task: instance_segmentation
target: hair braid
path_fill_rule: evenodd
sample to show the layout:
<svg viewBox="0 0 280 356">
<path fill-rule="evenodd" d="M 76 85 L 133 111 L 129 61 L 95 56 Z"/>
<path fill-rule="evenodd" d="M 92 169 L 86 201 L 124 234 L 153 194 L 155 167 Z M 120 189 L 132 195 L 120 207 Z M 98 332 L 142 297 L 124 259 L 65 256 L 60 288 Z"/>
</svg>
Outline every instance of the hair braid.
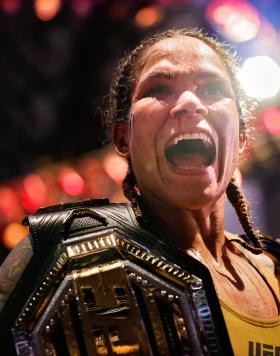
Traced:
<svg viewBox="0 0 280 356">
<path fill-rule="evenodd" d="M 237 242 L 246 249 L 250 251 L 255 254 L 260 254 L 263 250 L 262 245 L 256 230 L 254 230 L 251 216 L 249 210 L 248 204 L 241 189 L 237 183 L 235 178 L 232 178 L 228 186 L 226 191 L 228 199 L 234 208 L 245 233 L 245 237 L 247 240 L 247 242 L 238 240 L 239 239 L 232 239 L 228 242 Z"/>
<path fill-rule="evenodd" d="M 131 162 L 129 160 L 128 163 L 128 169 L 127 174 L 122 184 L 123 191 L 125 196 L 130 202 L 136 217 L 139 222 L 145 222 L 146 220 L 142 212 L 140 197 L 137 192 L 137 186 L 136 179 L 131 166 Z"/>
</svg>

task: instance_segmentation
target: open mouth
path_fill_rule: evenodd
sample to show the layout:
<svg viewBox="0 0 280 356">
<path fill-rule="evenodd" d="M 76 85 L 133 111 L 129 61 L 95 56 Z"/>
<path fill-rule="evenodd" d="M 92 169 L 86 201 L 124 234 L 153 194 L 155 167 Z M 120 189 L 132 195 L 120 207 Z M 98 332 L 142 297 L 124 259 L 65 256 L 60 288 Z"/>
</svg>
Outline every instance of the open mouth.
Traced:
<svg viewBox="0 0 280 356">
<path fill-rule="evenodd" d="M 196 133 L 194 134 L 185 134 L 179 136 L 171 142 L 165 150 L 165 155 L 167 159 L 173 166 L 178 167 L 183 169 L 202 168 L 210 166 L 214 161 L 216 153 L 215 146 L 209 136 L 203 133 Z"/>
</svg>

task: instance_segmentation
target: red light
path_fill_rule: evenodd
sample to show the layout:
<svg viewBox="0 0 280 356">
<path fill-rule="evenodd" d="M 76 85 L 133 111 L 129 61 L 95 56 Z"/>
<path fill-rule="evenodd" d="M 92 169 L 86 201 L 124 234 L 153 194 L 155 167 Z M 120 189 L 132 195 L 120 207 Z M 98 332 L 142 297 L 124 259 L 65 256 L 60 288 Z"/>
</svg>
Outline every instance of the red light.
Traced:
<svg viewBox="0 0 280 356">
<path fill-rule="evenodd" d="M 2 9 L 7 12 L 12 14 L 17 12 L 20 8 L 21 7 L 21 3 L 20 0 L 2 0 Z"/>
<path fill-rule="evenodd" d="M 138 11 L 135 17 L 135 21 L 139 27 L 146 28 L 150 27 L 162 20 L 164 14 L 161 8 L 154 6 L 150 6 L 143 8 Z"/>
<path fill-rule="evenodd" d="M 102 164 L 99 160 L 91 157 L 85 157 L 80 163 L 79 167 L 79 171 L 85 179 L 86 180 L 94 180 L 101 176 L 105 174 Z"/>
<path fill-rule="evenodd" d="M 69 195 L 73 196 L 77 196 L 81 194 L 84 190 L 85 186 L 84 181 L 80 175 L 72 169 L 70 168 L 63 168 L 60 174 L 60 184 L 65 192 Z"/>
<path fill-rule="evenodd" d="M 243 0 L 236 1 L 230 0 L 213 0 L 207 7 L 206 14 L 210 21 L 214 22 L 214 23 L 223 34 L 233 41 L 240 42 L 248 41 L 256 36 L 260 27 L 260 18 L 258 13 L 254 6 L 247 1 Z"/>
<path fill-rule="evenodd" d="M 163 5 L 167 5 L 182 4 L 187 4 L 191 2 L 191 0 L 156 0 Z"/>
<path fill-rule="evenodd" d="M 112 153 L 108 155 L 107 155 L 104 160 L 103 165 L 106 172 L 117 184 L 121 184 L 126 175 L 127 171 L 127 165 L 126 161 L 117 155 Z"/>
<path fill-rule="evenodd" d="M 33 174 L 26 176 L 23 181 L 22 203 L 27 211 L 32 213 L 34 212 L 40 207 L 46 204 L 47 202 L 47 190 L 44 182 L 40 176 L 36 174 Z"/>
<path fill-rule="evenodd" d="M 232 7 L 228 5 L 224 4 L 218 4 L 217 2 L 213 2 L 208 5 L 207 10 L 206 12 L 209 18 L 213 20 L 219 25 L 223 25 L 226 23 L 226 19 L 231 15 L 232 11 Z"/>
<path fill-rule="evenodd" d="M 15 247 L 23 238 L 27 236 L 28 232 L 28 228 L 18 223 L 13 222 L 8 225 L 7 225 L 3 233 L 3 242 L 5 246 L 9 249 L 11 249 Z"/>
<path fill-rule="evenodd" d="M 21 209 L 17 195 L 12 188 L 6 186 L 2 186 L 0 189 L 0 220 L 4 222 L 4 223 L 13 220 L 20 218 L 23 213 L 23 210 Z"/>
<path fill-rule="evenodd" d="M 279 135 L 280 133 L 280 109 L 272 107 L 264 111 L 263 115 L 262 116 L 265 127 L 270 134 L 275 135 Z"/>
<path fill-rule="evenodd" d="M 81 16 L 85 16 L 91 11 L 92 5 L 92 1 L 90 0 L 73 0 L 71 4 L 72 9 L 77 15 Z"/>
<path fill-rule="evenodd" d="M 54 18 L 57 14 L 61 6 L 61 0 L 35 0 L 34 7 L 35 12 L 39 19 L 43 21 L 48 21 Z"/>
<path fill-rule="evenodd" d="M 112 190 L 114 185 L 112 181 L 105 171 L 103 166 L 100 160 L 92 157 L 87 156 L 79 165 L 79 170 L 84 178 L 85 182 L 85 190 L 83 194 L 86 197 L 92 197 L 97 198 L 108 197 Z"/>
</svg>

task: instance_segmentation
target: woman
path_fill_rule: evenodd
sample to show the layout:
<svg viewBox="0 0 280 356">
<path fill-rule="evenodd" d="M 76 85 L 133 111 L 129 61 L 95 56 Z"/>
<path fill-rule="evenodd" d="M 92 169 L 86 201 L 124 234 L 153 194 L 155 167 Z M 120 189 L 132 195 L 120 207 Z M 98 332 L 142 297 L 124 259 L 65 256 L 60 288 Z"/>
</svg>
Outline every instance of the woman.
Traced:
<svg viewBox="0 0 280 356">
<path fill-rule="evenodd" d="M 131 202 L 136 216 L 143 227 L 151 231 L 160 239 L 165 240 L 194 257 L 207 266 L 212 276 L 229 332 L 235 355 L 252 354 L 268 347 L 278 353 L 280 348 L 279 287 L 276 279 L 254 256 L 263 252 L 263 243 L 253 228 L 246 203 L 234 177 L 239 154 L 243 151 L 247 141 L 247 122 L 250 117 L 248 104 L 236 78 L 237 63 L 234 58 L 221 43 L 197 30 L 183 29 L 166 31 L 145 41 L 124 58 L 119 67 L 119 74 L 111 88 L 111 103 L 107 118 L 112 125 L 114 141 L 119 154 L 129 161 L 129 170 L 123 184 L 124 193 Z M 14 250 L 0 271 L 0 278 L 4 300 L 19 277 L 23 266 L 19 270 L 13 269 L 19 254 L 26 264 L 32 253 L 29 243 L 25 240 L 22 252 L 20 247 Z M 224 231 L 224 202 L 226 193 L 236 210 L 245 232 L 245 239 L 240 238 Z"/>
<path fill-rule="evenodd" d="M 133 205 L 140 220 L 160 238 L 171 240 L 175 245 L 207 266 L 213 279 L 236 354 L 253 354 L 254 343 L 271 345 L 278 348 L 280 344 L 279 286 L 274 276 L 270 276 L 253 256 L 262 252 L 262 244 L 252 225 L 246 202 L 234 178 L 238 157 L 244 149 L 247 139 L 247 121 L 250 117 L 244 96 L 236 78 L 237 65 L 233 57 L 221 44 L 197 31 L 191 30 L 174 30 L 158 35 L 142 43 L 121 63 L 119 75 L 111 92 L 115 110 L 110 117 L 114 117 L 113 138 L 119 153 L 129 161 L 130 170 L 124 182 L 124 192 Z M 243 240 L 224 231 L 224 208 L 225 192 L 235 208 L 247 238 Z"/>
</svg>

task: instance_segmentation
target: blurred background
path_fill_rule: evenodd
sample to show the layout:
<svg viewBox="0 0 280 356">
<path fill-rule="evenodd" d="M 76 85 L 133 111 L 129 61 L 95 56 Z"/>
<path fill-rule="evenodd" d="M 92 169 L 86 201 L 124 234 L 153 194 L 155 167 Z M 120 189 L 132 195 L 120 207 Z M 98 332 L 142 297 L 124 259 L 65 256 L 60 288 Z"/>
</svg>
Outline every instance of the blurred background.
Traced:
<svg viewBox="0 0 280 356">
<path fill-rule="evenodd" d="M 121 183 L 126 173 L 126 163 L 118 157 L 106 138 L 101 121 L 102 103 L 120 57 L 146 35 L 172 27 L 194 26 L 203 28 L 225 42 L 230 43 L 239 54 L 242 66 L 240 78 L 247 93 L 260 101 L 253 124 L 251 146 L 244 155 L 239 167 L 245 191 L 250 203 L 256 227 L 279 237 L 280 182 L 280 2 L 276 0 L 243 1 L 217 0 L 153 0 L 0 0 L 0 124 L 0 263 L 7 254 L 28 232 L 20 223 L 25 215 L 34 213 L 39 207 L 78 199 L 108 197 L 113 203 L 126 201 L 121 192 Z M 233 232 L 241 232 L 237 219 L 228 205 L 226 211 L 226 228 Z"/>
</svg>

